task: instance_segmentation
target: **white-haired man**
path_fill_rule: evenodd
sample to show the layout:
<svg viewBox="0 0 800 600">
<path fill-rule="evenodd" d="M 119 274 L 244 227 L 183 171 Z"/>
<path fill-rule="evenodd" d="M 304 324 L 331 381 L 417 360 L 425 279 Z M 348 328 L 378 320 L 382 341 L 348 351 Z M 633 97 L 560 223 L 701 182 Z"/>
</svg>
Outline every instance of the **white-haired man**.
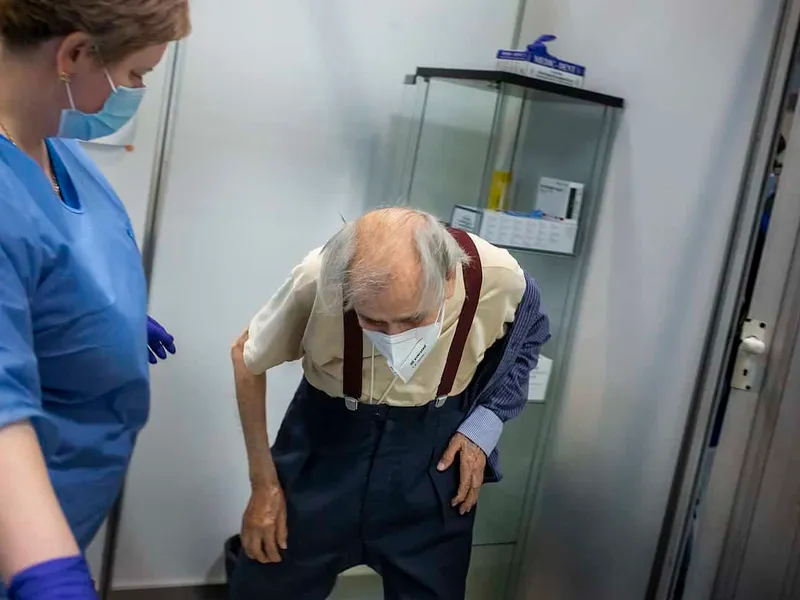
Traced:
<svg viewBox="0 0 800 600">
<path fill-rule="evenodd" d="M 504 422 L 520 413 L 525 404 L 528 378 L 549 335 L 549 321 L 540 308 L 539 291 L 508 252 L 464 232 L 446 229 L 431 215 L 405 208 L 376 210 L 345 226 L 325 247 L 308 255 L 269 303 L 260 311 L 232 350 L 236 390 L 247 450 L 252 494 L 242 522 L 243 553 L 232 574 L 231 597 L 236 600 L 264 599 L 325 600 L 340 572 L 362 563 L 370 566 L 383 576 L 386 599 L 463 599 L 470 557 L 475 506 L 482 483 L 499 479 L 496 448 Z M 304 376 L 271 451 L 268 444 L 265 411 L 266 371 L 280 363 L 303 359 Z"/>
</svg>

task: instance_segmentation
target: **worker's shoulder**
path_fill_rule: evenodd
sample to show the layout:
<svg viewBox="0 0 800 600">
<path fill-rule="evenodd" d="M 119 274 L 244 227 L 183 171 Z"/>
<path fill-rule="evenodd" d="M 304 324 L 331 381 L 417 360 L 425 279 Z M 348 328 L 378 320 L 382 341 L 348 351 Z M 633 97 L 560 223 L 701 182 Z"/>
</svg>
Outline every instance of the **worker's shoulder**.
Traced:
<svg viewBox="0 0 800 600">
<path fill-rule="evenodd" d="M 12 168 L 0 159 L 0 215 L 0 242 L 6 243 L 25 240 L 32 241 L 37 241 L 40 233 L 39 222 L 42 217 L 42 211 Z"/>
<path fill-rule="evenodd" d="M 36 213 L 40 211 L 30 200 L 24 187 L 14 182 L 12 174 L 2 172 L 4 165 L 0 164 L 0 230 L 0 286 L 7 288 L 9 298 L 21 289 L 11 282 L 15 280 L 23 285 L 27 292 L 31 295 L 40 281 L 41 270 L 44 260 L 46 242 L 40 217 Z"/>
<path fill-rule="evenodd" d="M 526 285 L 524 273 L 520 265 L 508 250 L 496 246 L 477 236 L 472 235 L 481 263 L 483 274 L 483 287 L 487 290 L 492 289 L 496 291 L 506 291 L 511 294 L 521 297 Z"/>
</svg>

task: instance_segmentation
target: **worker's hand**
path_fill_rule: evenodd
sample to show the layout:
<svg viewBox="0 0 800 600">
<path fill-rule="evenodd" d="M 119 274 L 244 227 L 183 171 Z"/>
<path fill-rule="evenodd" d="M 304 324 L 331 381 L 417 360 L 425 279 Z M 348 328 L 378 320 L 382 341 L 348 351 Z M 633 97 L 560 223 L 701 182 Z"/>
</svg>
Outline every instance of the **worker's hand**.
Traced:
<svg viewBox="0 0 800 600">
<path fill-rule="evenodd" d="M 176 354 L 176 348 L 174 342 L 174 337 L 170 334 L 155 320 L 149 316 L 147 317 L 148 359 L 150 364 L 157 365 L 158 359 L 165 360 L 167 357 L 167 353 Z"/>
<path fill-rule="evenodd" d="M 438 471 L 444 471 L 450 468 L 458 455 L 460 470 L 460 481 L 457 495 L 451 502 L 451 506 L 458 507 L 461 515 L 469 513 L 475 507 L 484 479 L 484 472 L 486 464 L 486 455 L 480 447 L 461 433 L 456 433 L 451 440 L 442 458 L 437 467 Z"/>
<path fill-rule="evenodd" d="M 253 485 L 251 497 L 243 517 L 242 532 L 242 545 L 248 557 L 262 563 L 276 563 L 281 562 L 280 550 L 286 550 L 288 534 L 285 499 L 283 490 L 276 479 L 275 482 Z"/>
<path fill-rule="evenodd" d="M 8 590 L 8 597 L 14 600 L 37 600 L 48 599 L 75 600 L 99 600 L 86 560 L 80 555 L 51 559 L 27 568 L 12 577 Z"/>
</svg>

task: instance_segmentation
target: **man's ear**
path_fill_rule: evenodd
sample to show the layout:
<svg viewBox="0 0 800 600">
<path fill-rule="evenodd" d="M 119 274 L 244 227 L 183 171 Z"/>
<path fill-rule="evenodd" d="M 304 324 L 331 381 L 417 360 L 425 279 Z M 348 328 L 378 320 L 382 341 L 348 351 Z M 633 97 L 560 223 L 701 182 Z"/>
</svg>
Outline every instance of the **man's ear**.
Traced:
<svg viewBox="0 0 800 600">
<path fill-rule="evenodd" d="M 448 300 L 453 297 L 455 291 L 456 281 L 457 279 L 455 269 L 447 275 L 445 282 L 445 299 Z"/>
</svg>

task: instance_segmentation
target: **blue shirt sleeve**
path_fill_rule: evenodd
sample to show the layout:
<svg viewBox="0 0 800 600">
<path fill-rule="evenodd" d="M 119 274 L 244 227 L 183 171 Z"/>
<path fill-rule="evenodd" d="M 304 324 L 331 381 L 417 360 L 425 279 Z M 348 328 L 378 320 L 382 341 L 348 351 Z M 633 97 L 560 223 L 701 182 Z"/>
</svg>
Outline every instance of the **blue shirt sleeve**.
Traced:
<svg viewBox="0 0 800 600">
<path fill-rule="evenodd" d="M 541 307 L 541 299 L 538 287 L 533 280 L 529 280 L 525 297 L 516 315 L 513 327 L 518 330 L 515 335 L 519 336 L 522 341 L 516 351 L 504 351 L 498 369 L 503 374 L 492 388 L 492 393 L 483 395 L 477 404 L 459 428 L 459 432 L 481 448 L 488 458 L 495 451 L 503 431 L 504 423 L 520 414 L 526 405 L 528 385 L 531 371 L 537 366 L 541 348 L 551 337 L 550 324 L 549 319 Z"/>
<path fill-rule="evenodd" d="M 31 302 L 41 266 L 41 250 L 32 242 L 30 225 L 14 206 L 0 198 L 0 206 L 5 214 L 0 221 L 0 427 L 31 419 L 39 434 L 40 442 L 45 446 L 56 439 L 42 409 L 40 381 L 34 346 Z"/>
</svg>

